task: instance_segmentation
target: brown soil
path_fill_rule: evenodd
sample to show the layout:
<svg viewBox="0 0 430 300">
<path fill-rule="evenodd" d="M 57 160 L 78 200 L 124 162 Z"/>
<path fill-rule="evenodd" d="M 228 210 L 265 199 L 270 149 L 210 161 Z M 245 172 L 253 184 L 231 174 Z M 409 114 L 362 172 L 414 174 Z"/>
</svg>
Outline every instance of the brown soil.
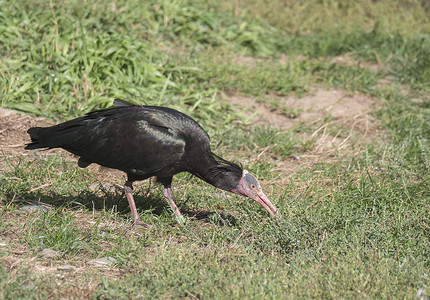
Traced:
<svg viewBox="0 0 430 300">
<path fill-rule="evenodd" d="M 28 136 L 26 132 L 29 127 L 34 126 L 47 126 L 51 124 L 43 118 L 35 118 L 28 115 L 21 114 L 16 112 L 17 111 L 9 110 L 0 107 L 0 146 L 3 151 L 8 152 L 13 152 L 18 151 L 22 154 L 25 154 L 24 151 L 20 151 L 25 146 L 25 143 L 30 141 Z"/>
<path fill-rule="evenodd" d="M 21 114 L 15 111 L 6 109 L 0 107 L 0 151 L 3 153 L 0 156 L 0 171 L 4 171 L 6 167 L 6 159 L 14 161 L 18 156 L 25 156 L 29 154 L 29 151 L 24 150 L 25 144 L 31 141 L 26 131 L 31 127 L 36 126 L 47 126 L 52 125 L 50 122 L 43 118 L 37 118 L 29 116 L 30 115 Z"/>
<path fill-rule="evenodd" d="M 331 118 L 341 125 L 353 122 L 358 123 L 362 121 L 368 121 L 375 125 L 376 119 L 370 114 L 376 107 L 373 99 L 359 94 L 346 94 L 345 92 L 337 90 L 318 90 L 301 98 L 297 98 L 292 96 L 284 98 L 278 98 L 276 102 L 280 102 L 280 106 L 288 109 L 288 111 L 293 111 L 295 116 L 291 116 L 291 113 L 285 112 L 271 108 L 266 103 L 262 104 L 256 102 L 253 98 L 237 95 L 230 96 L 227 100 L 239 108 L 248 110 L 253 113 L 256 112 L 258 117 L 257 122 L 265 125 L 278 127 L 284 129 L 290 129 L 298 125 L 312 125 L 324 123 L 324 120 Z M 270 100 L 265 102 L 269 104 Z M 276 96 L 271 97 L 276 99 Z"/>
<path fill-rule="evenodd" d="M 280 176 L 277 184 L 281 185 L 289 178 L 284 174 L 293 174 L 302 167 L 309 167 L 319 162 L 328 162 L 337 160 L 345 155 L 357 155 L 362 149 L 362 145 L 369 144 L 376 139 L 383 139 L 387 136 L 372 113 L 378 106 L 375 99 L 358 93 L 353 93 L 332 89 L 328 90 L 316 89 L 314 91 L 300 98 L 292 96 L 286 97 L 270 96 L 262 103 L 257 102 L 256 99 L 239 95 L 230 95 L 226 100 L 233 104 L 237 109 L 256 115 L 256 123 L 265 126 L 277 127 L 283 130 L 294 130 L 303 142 L 310 141 L 314 143 L 312 149 L 300 156 L 294 155 L 281 161 L 276 159 L 276 167 L 272 170 L 280 172 Z M 260 149 L 266 152 L 265 156 L 270 156 L 270 149 Z M 276 108 L 269 104 L 276 103 Z"/>
</svg>

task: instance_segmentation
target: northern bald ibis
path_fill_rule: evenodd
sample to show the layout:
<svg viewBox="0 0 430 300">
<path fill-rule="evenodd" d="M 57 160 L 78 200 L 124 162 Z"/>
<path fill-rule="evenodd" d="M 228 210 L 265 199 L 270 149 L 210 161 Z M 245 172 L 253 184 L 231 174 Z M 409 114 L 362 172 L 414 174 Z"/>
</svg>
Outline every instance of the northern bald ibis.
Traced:
<svg viewBox="0 0 430 300">
<path fill-rule="evenodd" d="M 53 126 L 44 128 L 38 127 L 33 127 L 28 130 L 31 140 L 24 149 L 50 148 L 62 148 L 80 157 L 78 161 L 78 166 L 84 168 L 95 162 L 102 166 L 123 171 L 127 174 L 127 180 L 124 186 L 126 196 L 128 200 L 135 226 L 140 225 L 147 226 L 139 218 L 132 192 L 134 182 L 155 176 L 158 182 L 164 185 L 164 195 L 179 222 L 184 220 L 174 201 L 171 189 L 172 176 L 181 172 L 189 172 L 197 177 L 218 188 L 251 198 L 258 202 L 273 216 L 279 212 L 263 192 L 259 183 L 254 176 L 237 164 L 223 159 L 211 152 L 209 136 L 199 124 L 190 117 L 176 110 L 164 107 L 134 105 L 123 100 L 116 99 L 112 108 L 97 110 L 75 119 Z"/>
</svg>

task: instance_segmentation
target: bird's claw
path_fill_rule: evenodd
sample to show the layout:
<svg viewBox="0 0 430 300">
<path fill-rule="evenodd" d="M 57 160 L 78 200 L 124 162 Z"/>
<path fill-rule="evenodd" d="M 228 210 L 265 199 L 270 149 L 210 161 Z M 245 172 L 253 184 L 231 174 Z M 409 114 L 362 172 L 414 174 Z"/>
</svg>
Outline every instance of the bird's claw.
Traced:
<svg viewBox="0 0 430 300">
<path fill-rule="evenodd" d="M 146 229 L 150 229 L 152 226 L 143 222 L 139 219 L 138 219 L 136 220 L 135 220 L 133 225 L 133 229 L 136 229 L 142 227 Z"/>
</svg>

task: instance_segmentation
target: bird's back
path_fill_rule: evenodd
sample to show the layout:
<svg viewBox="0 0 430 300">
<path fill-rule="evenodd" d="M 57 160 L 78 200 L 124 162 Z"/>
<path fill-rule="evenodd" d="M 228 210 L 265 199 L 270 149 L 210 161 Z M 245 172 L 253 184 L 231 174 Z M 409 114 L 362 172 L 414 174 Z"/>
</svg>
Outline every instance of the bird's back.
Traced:
<svg viewBox="0 0 430 300">
<path fill-rule="evenodd" d="M 33 141 L 25 149 L 48 148 L 62 148 L 81 157 L 80 165 L 85 166 L 93 162 L 106 167 L 122 170 L 138 179 L 143 179 L 153 176 L 170 177 L 177 173 L 187 170 L 186 162 L 193 155 L 210 151 L 210 144 L 208 135 L 196 121 L 184 114 L 170 108 L 153 106 L 121 106 L 92 112 L 82 117 L 47 128 L 32 128 L 28 131 Z"/>
</svg>

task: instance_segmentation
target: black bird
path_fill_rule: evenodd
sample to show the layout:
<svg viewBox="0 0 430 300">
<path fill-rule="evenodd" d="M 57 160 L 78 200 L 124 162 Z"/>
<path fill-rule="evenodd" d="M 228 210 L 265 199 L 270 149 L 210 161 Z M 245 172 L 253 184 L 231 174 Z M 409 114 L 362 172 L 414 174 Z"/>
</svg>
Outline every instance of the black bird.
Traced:
<svg viewBox="0 0 430 300">
<path fill-rule="evenodd" d="M 184 220 L 174 201 L 171 189 L 172 176 L 181 172 L 189 172 L 210 184 L 218 188 L 251 198 L 258 202 L 273 216 L 279 213 L 261 189 L 259 182 L 246 170 L 234 163 L 227 161 L 211 152 L 209 136 L 199 124 L 189 116 L 170 108 L 153 106 L 137 106 L 122 100 L 116 99 L 112 108 L 97 110 L 75 119 L 50 127 L 32 127 L 28 131 L 32 141 L 24 148 L 28 150 L 40 148 L 62 148 L 80 157 L 78 161 L 78 166 L 84 168 L 95 162 L 102 166 L 124 171 L 127 175 L 127 180 L 124 187 L 135 225 L 146 225 L 139 219 L 132 193 L 134 181 L 143 180 L 155 176 L 158 182 L 164 185 L 163 195 L 168 201 L 179 222 Z"/>
</svg>

